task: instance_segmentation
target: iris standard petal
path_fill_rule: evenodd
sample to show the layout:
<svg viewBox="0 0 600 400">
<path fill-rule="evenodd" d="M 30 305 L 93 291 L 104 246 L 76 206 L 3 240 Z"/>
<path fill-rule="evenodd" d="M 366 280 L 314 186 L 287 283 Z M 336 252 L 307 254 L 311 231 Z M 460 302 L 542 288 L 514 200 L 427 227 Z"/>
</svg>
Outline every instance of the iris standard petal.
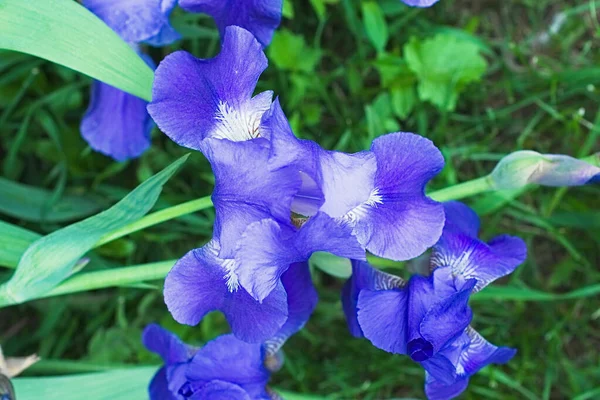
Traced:
<svg viewBox="0 0 600 400">
<path fill-rule="evenodd" d="M 364 209 L 356 223 L 355 232 L 360 242 L 371 252 L 379 256 L 396 260 L 404 260 L 416 257 L 434 244 L 440 237 L 444 224 L 444 213 L 443 206 L 427 197 L 424 193 L 426 183 L 440 172 L 444 164 L 443 156 L 430 140 L 411 133 L 399 132 L 382 136 L 374 140 L 371 150 L 375 155 L 377 163 L 373 193 L 376 193 L 377 200 Z"/>
<path fill-rule="evenodd" d="M 146 42 L 158 46 L 166 45 L 180 38 L 179 34 L 173 29 L 169 22 L 169 16 L 178 0 L 85 0 L 82 4 L 101 19 L 122 38 L 127 42 L 136 43 Z"/>
<path fill-rule="evenodd" d="M 161 356 L 161 357 L 167 365 L 186 362 L 192 357 L 196 349 L 183 343 L 177 336 L 156 324 L 149 324 L 144 330 L 142 336 L 142 342 L 147 349 Z"/>
<path fill-rule="evenodd" d="M 260 136 L 260 123 L 262 116 L 269 108 L 271 103 L 270 92 L 251 98 L 259 77 L 267 66 L 267 60 L 260 45 L 251 33 L 237 26 L 229 26 L 225 31 L 221 53 L 212 59 L 197 59 L 187 52 L 181 51 L 170 54 L 159 65 L 155 74 L 152 100 L 147 110 L 163 132 L 177 143 L 183 146 L 198 150 L 203 139 L 209 137 L 241 141 L 252 139 Z"/>
<path fill-rule="evenodd" d="M 271 375 L 264 365 L 264 352 L 261 344 L 253 344 L 244 342 L 231 335 L 223 335 L 206 344 L 203 348 L 199 350 L 190 363 L 187 373 L 188 380 L 195 386 L 201 383 L 208 383 L 215 380 L 219 380 L 238 385 L 252 397 L 267 396 L 265 387 Z"/>
<path fill-rule="evenodd" d="M 184 324 L 195 325 L 210 311 L 219 310 L 225 315 L 236 337 L 249 342 L 261 342 L 275 335 L 288 318 L 287 297 L 282 284 L 278 283 L 267 297 L 260 303 L 238 285 L 238 279 L 235 273 L 234 260 L 223 260 L 218 257 L 219 245 L 213 241 L 201 248 L 191 251 L 178 261 L 166 278 L 164 291 L 165 301 L 170 312 L 177 321 Z"/>
<path fill-rule="evenodd" d="M 268 355 L 275 355 L 283 345 L 288 338 L 303 328 L 316 306 L 318 301 L 318 295 L 312 281 L 308 262 L 300 262 L 291 264 L 286 272 L 282 275 L 281 279 L 283 286 L 287 293 L 288 309 L 288 319 L 276 335 L 265 342 L 264 346 Z"/>
<path fill-rule="evenodd" d="M 149 386 L 148 391 L 149 396 L 150 400 L 180 400 L 169 389 L 166 374 L 166 367 L 162 366 L 157 372 L 152 379 Z"/>
<path fill-rule="evenodd" d="M 405 282 L 399 277 L 380 271 L 369 264 L 365 261 L 355 260 L 351 260 L 352 268 L 352 274 L 345 284 L 342 290 L 342 303 L 348 326 L 352 335 L 356 337 L 362 337 L 364 336 L 357 318 L 357 307 L 359 292 L 364 289 L 374 291 L 383 290 L 398 289 L 404 286 Z"/>
<path fill-rule="evenodd" d="M 179 5 L 188 12 L 205 13 L 211 15 L 214 19 L 216 24 L 222 35 L 227 27 L 233 25 L 239 26 L 251 32 L 263 46 L 267 46 L 270 42 L 272 38 L 274 30 L 279 26 L 281 19 L 283 4 L 283 0 L 180 0 Z"/>
<path fill-rule="evenodd" d="M 150 136 L 153 125 L 152 121 L 146 110 L 147 102 L 139 98 L 101 82 L 95 80 L 92 85 L 90 104 L 82 120 L 80 128 L 82 136 L 92 149 L 111 157 L 118 161 L 123 161 L 140 156 L 150 145 Z"/>
<path fill-rule="evenodd" d="M 526 259 L 527 253 L 526 245 L 521 238 L 506 235 L 502 235 L 494 238 L 487 244 L 477 238 L 477 233 L 473 228 L 478 225 L 474 223 L 475 218 L 466 205 L 457 202 L 453 202 L 446 206 L 446 214 L 449 221 L 444 228 L 443 234 L 438 242 L 434 247 L 431 260 L 432 267 L 447 267 L 451 269 L 453 275 L 458 279 L 469 279 L 473 278 L 478 280 L 473 292 L 478 292 L 493 281 L 510 273 Z M 460 224 L 455 221 L 469 214 L 470 226 L 466 227 L 464 221 Z"/>
<path fill-rule="evenodd" d="M 214 228 L 214 237 L 221 243 L 220 258 L 233 258 L 241 237 L 251 223 L 265 219 L 274 219 L 277 223 L 291 227 L 290 210 L 294 195 L 300 188 L 301 180 L 296 170 L 289 167 L 271 171 L 266 167 L 269 156 L 269 148 L 264 146 L 266 141 L 256 140 L 245 142 L 235 142 L 210 138 L 204 141 L 201 148 L 211 164 L 215 179 L 215 186 L 212 197 L 216 212 Z"/>
</svg>

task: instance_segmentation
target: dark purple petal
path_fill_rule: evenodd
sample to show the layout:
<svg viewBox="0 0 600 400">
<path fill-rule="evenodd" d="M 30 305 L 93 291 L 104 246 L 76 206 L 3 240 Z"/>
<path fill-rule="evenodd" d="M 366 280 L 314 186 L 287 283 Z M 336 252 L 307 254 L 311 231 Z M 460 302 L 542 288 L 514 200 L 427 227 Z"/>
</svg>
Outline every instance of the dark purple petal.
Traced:
<svg viewBox="0 0 600 400">
<path fill-rule="evenodd" d="M 147 102 L 139 98 L 101 82 L 95 80 L 92 87 L 90 104 L 82 120 L 80 128 L 82 136 L 93 149 L 113 158 L 118 161 L 122 161 L 140 156 L 150 145 L 150 135 L 153 125 L 152 121 L 146 110 Z"/>
<path fill-rule="evenodd" d="M 261 344 L 252 344 L 244 342 L 231 335 L 223 335 L 206 344 L 194 357 L 189 366 L 187 373 L 188 380 L 196 386 L 202 383 L 208 383 L 215 380 L 219 380 L 235 384 L 244 389 L 252 398 L 266 395 L 265 387 L 271 374 L 264 366 L 264 356 Z"/>
<path fill-rule="evenodd" d="M 433 353 L 436 353 L 462 333 L 472 320 L 472 312 L 468 304 L 469 298 L 476 281 L 470 278 L 459 291 L 448 298 L 436 304 L 427 311 L 420 325 L 420 334 L 432 347 Z"/>
<path fill-rule="evenodd" d="M 353 336 L 360 337 L 364 336 L 357 319 L 357 304 L 360 291 L 364 289 L 375 291 L 380 290 L 386 290 L 400 288 L 404 285 L 404 281 L 399 277 L 385 273 L 374 268 L 365 261 L 352 260 L 352 275 L 345 284 L 342 290 L 342 303 L 349 330 Z"/>
<path fill-rule="evenodd" d="M 169 365 L 188 361 L 193 355 L 196 349 L 183 343 L 176 335 L 168 331 L 156 324 L 149 324 L 144 330 L 142 336 L 142 342 L 147 349 L 161 356 L 167 366 Z"/>
<path fill-rule="evenodd" d="M 440 0 L 402 0 L 404 3 L 410 6 L 417 7 L 429 7 L 438 2 Z"/>
<path fill-rule="evenodd" d="M 456 201 L 451 201 L 443 203 L 445 214 L 445 222 L 444 231 L 452 230 L 453 232 L 460 233 L 476 238 L 478 235 L 480 227 L 480 221 L 478 215 L 470 207 L 463 203 Z"/>
<path fill-rule="evenodd" d="M 191 400 L 253 400 L 244 389 L 237 385 L 224 381 L 216 380 L 208 383 L 204 386 L 189 399 Z"/>
<path fill-rule="evenodd" d="M 355 232 L 360 242 L 371 252 L 379 256 L 396 260 L 404 260 L 416 257 L 434 244 L 440 237 L 444 224 L 444 213 L 443 206 L 425 196 L 424 189 L 427 182 L 440 172 L 444 165 L 444 161 L 440 152 L 429 139 L 410 133 L 400 132 L 383 136 L 374 140 L 371 151 L 376 155 L 377 167 L 371 204 L 363 209 L 356 223 Z"/>
<path fill-rule="evenodd" d="M 180 400 L 169 389 L 166 374 L 166 367 L 161 367 L 154 376 L 149 386 L 148 391 L 150 400 Z"/>
<path fill-rule="evenodd" d="M 445 384 L 449 385 L 455 382 L 457 378 L 456 369 L 454 365 L 445 357 L 437 353 L 436 355 L 421 362 L 421 366 L 426 370 L 426 372 L 432 376 L 437 380 Z"/>
<path fill-rule="evenodd" d="M 276 335 L 265 342 L 265 347 L 267 351 L 267 355 L 275 355 L 283 345 L 288 338 L 303 328 L 316 306 L 318 301 L 318 295 L 312 281 L 308 262 L 298 262 L 290 265 L 287 271 L 282 275 L 281 280 L 287 294 L 288 308 L 288 319 Z"/>
<path fill-rule="evenodd" d="M 300 177 L 293 168 L 283 168 L 271 172 L 266 166 L 270 151 L 264 145 L 266 141 L 260 140 L 237 142 L 215 139 L 206 139 L 201 147 L 211 164 L 215 178 L 215 186 L 212 197 L 216 212 L 214 235 L 221 244 L 221 250 L 219 254 L 221 258 L 233 258 L 238 242 L 249 225 L 256 221 L 272 218 L 280 224 L 291 226 L 290 218 L 291 214 L 290 210 L 294 195 L 301 185 Z"/>
<path fill-rule="evenodd" d="M 445 384 L 428 373 L 426 373 L 425 384 L 425 390 L 428 400 L 450 400 L 460 395 L 467 388 L 469 380 L 466 376 L 458 379 L 453 383 L 449 384 Z"/>
<path fill-rule="evenodd" d="M 478 225 L 472 212 L 468 212 L 468 207 L 454 201 L 450 206 L 446 206 L 447 223 L 440 239 L 434 247 L 431 261 L 433 267 L 449 267 L 455 279 L 463 280 L 473 278 L 478 281 L 473 292 L 478 292 L 490 283 L 499 278 L 509 274 L 526 259 L 527 251 L 526 244 L 519 238 L 506 235 L 502 235 L 493 239 L 487 244 L 477 239 L 477 233 L 474 228 Z M 468 214 L 468 226 L 463 218 Z"/>
<path fill-rule="evenodd" d="M 280 23 L 283 4 L 283 0 L 180 0 L 179 5 L 188 12 L 205 13 L 211 15 L 214 19 L 216 24 L 222 36 L 227 26 L 235 25 L 244 28 L 250 32 L 266 47 L 272 39 L 273 33 Z"/>
<path fill-rule="evenodd" d="M 407 354 L 407 341 L 406 339 L 408 331 L 407 320 L 407 313 L 408 291 L 399 289 L 378 291 L 362 290 L 358 296 L 358 321 L 365 337 L 371 341 L 373 345 L 388 352 L 400 354 Z"/>
<path fill-rule="evenodd" d="M 172 53 L 161 62 L 156 71 L 153 89 L 153 100 L 148 106 L 148 111 L 163 132 L 180 145 L 199 150 L 202 139 L 210 137 L 240 141 L 248 140 L 260 136 L 259 126 L 262 116 L 269 108 L 271 104 L 272 92 L 265 92 L 252 98 L 259 76 L 267 66 L 267 60 L 260 45 L 250 32 L 235 26 L 229 26 L 225 32 L 221 53 L 213 59 L 198 59 L 183 51 Z"/>
<path fill-rule="evenodd" d="M 165 280 L 164 296 L 168 309 L 177 321 L 184 324 L 195 325 L 210 311 L 218 310 L 223 313 L 231 326 L 233 332 L 239 339 L 250 342 L 262 342 L 276 334 L 286 321 L 288 314 L 287 296 L 281 282 L 277 283 L 271 293 L 260 303 L 252 298 L 238 283 L 238 278 L 235 272 L 234 260 L 225 260 L 218 258 L 219 245 L 213 241 L 201 248 L 189 252 L 177 262 Z"/>
<path fill-rule="evenodd" d="M 135 43 L 146 42 L 158 46 L 167 45 L 180 38 L 179 34 L 172 28 L 169 22 L 169 15 L 176 4 L 178 0 L 84 0 L 83 5 L 101 19 L 122 38 L 128 42 Z"/>
</svg>

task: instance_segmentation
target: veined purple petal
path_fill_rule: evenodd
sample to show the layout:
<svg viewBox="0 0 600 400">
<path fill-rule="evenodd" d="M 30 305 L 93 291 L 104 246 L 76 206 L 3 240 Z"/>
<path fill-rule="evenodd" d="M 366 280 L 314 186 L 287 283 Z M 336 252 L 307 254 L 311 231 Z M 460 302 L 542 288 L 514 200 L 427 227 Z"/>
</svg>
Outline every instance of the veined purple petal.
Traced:
<svg viewBox="0 0 600 400">
<path fill-rule="evenodd" d="M 146 110 L 147 102 L 139 98 L 101 82 L 93 81 L 90 103 L 80 127 L 82 136 L 93 149 L 118 161 L 123 161 L 140 156 L 150 145 L 150 134 L 153 127 L 153 123 Z"/>
<path fill-rule="evenodd" d="M 438 2 L 440 0 L 402 0 L 404 3 L 410 6 L 417 7 L 429 7 Z"/>
<path fill-rule="evenodd" d="M 239 386 L 228 382 L 218 380 L 214 380 L 205 385 L 189 399 L 192 400 L 253 400 L 246 391 Z"/>
<path fill-rule="evenodd" d="M 165 280 L 164 296 L 168 309 L 177 321 L 184 324 L 195 325 L 210 311 L 218 310 L 223 313 L 231 326 L 233 333 L 241 340 L 258 343 L 274 336 L 287 320 L 288 313 L 287 296 L 282 284 L 278 282 L 268 296 L 260 303 L 254 299 L 239 284 L 235 269 L 234 260 L 225 260 L 218 257 L 219 247 L 217 242 L 213 241 L 199 249 L 192 250 L 177 262 Z"/>
<path fill-rule="evenodd" d="M 444 215 L 443 206 L 425 196 L 424 189 L 427 182 L 440 172 L 444 164 L 443 156 L 430 140 L 411 133 L 400 132 L 382 136 L 374 140 L 372 149 L 377 161 L 377 169 L 371 203 L 361 211 L 355 227 L 355 233 L 362 244 L 371 252 L 379 256 L 396 260 L 404 260 L 416 257 L 421 254 L 438 240 L 443 228 Z"/>
<path fill-rule="evenodd" d="M 283 345 L 287 339 L 300 330 L 305 325 L 316 306 L 318 301 L 318 296 L 315 288 L 312 282 L 308 262 L 298 262 L 290 265 L 287 271 L 282 275 L 281 279 L 283 286 L 287 293 L 288 309 L 288 319 L 276 335 L 265 342 L 264 346 L 268 355 L 275 355 Z"/>
<path fill-rule="evenodd" d="M 456 376 L 456 380 L 449 382 L 445 382 L 439 379 L 428 370 L 426 377 L 425 391 L 429 399 L 450 399 L 458 396 L 467 388 L 469 379 L 473 375 L 481 369 L 486 366 L 493 363 L 502 364 L 507 362 L 515 355 L 516 350 L 510 348 L 494 346 L 488 342 L 470 326 L 465 329 L 463 334 L 457 339 L 453 345 L 441 352 L 440 357 L 444 357 L 455 366 Z"/>
<path fill-rule="evenodd" d="M 264 365 L 264 353 L 261 344 L 253 344 L 244 342 L 231 335 L 223 335 L 206 344 L 194 357 L 189 366 L 187 373 L 188 380 L 195 386 L 219 380 L 238 385 L 253 398 L 267 395 L 265 387 L 271 375 Z"/>
<path fill-rule="evenodd" d="M 169 16 L 178 0 L 84 0 L 83 5 L 101 19 L 122 38 L 128 42 L 135 43 L 146 42 L 152 45 L 161 46 L 169 44 L 176 40 L 180 39 L 180 35 L 173 29 L 169 22 Z"/>
<path fill-rule="evenodd" d="M 225 31 L 226 27 L 234 25 L 239 26 L 247 30 L 253 34 L 263 46 L 267 46 L 270 42 L 272 38 L 274 30 L 279 26 L 281 18 L 283 4 L 283 0 L 180 0 L 179 5 L 188 12 L 205 13 L 211 15 L 214 19 L 216 24 L 222 35 Z"/>
<path fill-rule="evenodd" d="M 272 92 L 264 92 L 252 98 L 259 76 L 267 66 L 267 60 L 260 45 L 251 33 L 237 26 L 230 26 L 225 29 L 221 53 L 213 59 L 197 59 L 188 53 L 180 51 L 171 54 L 162 61 L 156 71 L 153 89 L 153 100 L 148 106 L 148 111 L 163 132 L 180 145 L 199 150 L 201 141 L 208 137 L 240 141 L 248 140 L 261 136 L 260 125 L 262 116 L 271 106 Z"/>
<path fill-rule="evenodd" d="M 147 349 L 161 356 L 167 366 L 169 365 L 186 362 L 191 358 L 197 349 L 184 343 L 174 334 L 156 324 L 150 324 L 144 329 L 142 337 L 142 342 Z"/>
<path fill-rule="evenodd" d="M 361 290 L 365 289 L 373 291 L 383 290 L 398 289 L 404 286 L 405 282 L 399 277 L 379 271 L 366 262 L 357 260 L 351 260 L 352 264 L 352 274 L 345 284 L 342 290 L 342 303 L 349 330 L 353 336 L 360 337 L 364 336 L 357 318 L 358 308 L 357 310 L 358 297 Z"/>
<path fill-rule="evenodd" d="M 507 235 L 502 235 L 494 238 L 488 243 L 478 240 L 475 228 L 479 224 L 474 214 L 466 205 L 456 202 L 445 204 L 447 223 L 440 239 L 434 247 L 431 262 L 433 267 L 449 267 L 457 279 L 469 279 L 473 278 L 477 280 L 474 292 L 479 291 L 495 280 L 510 273 L 525 260 L 527 253 L 526 244 L 519 238 Z M 469 215 L 470 227 L 466 226 L 465 219 L 460 223 L 455 222 L 465 216 Z"/>
<path fill-rule="evenodd" d="M 169 389 L 168 383 L 166 375 L 166 367 L 162 366 L 157 372 L 154 376 L 149 386 L 148 391 L 149 396 L 150 400 L 180 400 Z"/>
<path fill-rule="evenodd" d="M 361 259 L 366 257 L 363 249 L 353 236 L 350 227 L 339 223 L 322 212 L 308 219 L 297 232 L 293 229 L 283 226 L 270 219 L 266 219 L 252 224 L 247 228 L 239 242 L 239 246 L 236 255 L 236 270 L 240 283 L 255 299 L 262 301 L 280 281 L 282 275 L 292 263 L 307 261 L 312 253 L 318 251 L 327 251 L 342 257 Z"/>
<path fill-rule="evenodd" d="M 201 148 L 211 164 L 215 178 L 215 186 L 212 197 L 216 212 L 214 235 L 221 245 L 219 258 L 233 258 L 243 234 L 251 223 L 265 219 L 272 219 L 281 225 L 291 227 L 290 210 L 294 195 L 302 183 L 297 171 L 291 168 L 282 168 L 272 172 L 267 168 L 269 149 L 263 146 L 266 140 L 255 140 L 244 142 L 234 142 L 209 138 L 204 141 Z"/>
</svg>

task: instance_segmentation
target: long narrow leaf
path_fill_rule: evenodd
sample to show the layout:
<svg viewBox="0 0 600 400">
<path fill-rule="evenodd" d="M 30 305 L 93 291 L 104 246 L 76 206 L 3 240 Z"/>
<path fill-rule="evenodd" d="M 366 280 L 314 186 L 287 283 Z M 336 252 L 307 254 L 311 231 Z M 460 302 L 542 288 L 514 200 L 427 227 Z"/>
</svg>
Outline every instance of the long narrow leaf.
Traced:
<svg viewBox="0 0 600 400">
<path fill-rule="evenodd" d="M 71 0 L 1 0 L 0 5 L 0 48 L 27 53 L 49 60 L 85 74 L 144 99 L 150 100 L 153 77 L 153 72 L 128 44 L 92 13 L 75 1 Z"/>
<path fill-rule="evenodd" d="M 0 287 L 0 305 L 16 304 L 39 297 L 59 284 L 72 274 L 73 268 L 84 255 L 105 235 L 140 219 L 153 207 L 161 191 L 163 186 L 185 161 L 188 156 L 184 156 L 160 172 L 144 182 L 119 202 L 108 210 L 79 222 L 66 227 L 41 238 L 32 244 L 23 255 L 11 280 Z"/>
<path fill-rule="evenodd" d="M 0 221 L 0 266 L 12 268 L 17 267 L 19 260 L 30 244 L 41 237 L 41 235 L 8 223 Z"/>
</svg>

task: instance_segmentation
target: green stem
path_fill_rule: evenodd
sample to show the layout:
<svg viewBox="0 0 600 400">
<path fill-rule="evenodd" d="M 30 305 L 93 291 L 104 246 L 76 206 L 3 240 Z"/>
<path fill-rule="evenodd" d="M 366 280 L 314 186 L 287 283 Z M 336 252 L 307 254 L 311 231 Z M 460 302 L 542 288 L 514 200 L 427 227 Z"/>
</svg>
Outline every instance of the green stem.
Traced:
<svg viewBox="0 0 600 400">
<path fill-rule="evenodd" d="M 207 196 L 194 200 L 190 201 L 161 210 L 148 215 L 135 222 L 104 236 L 94 247 L 99 247 L 107 243 L 122 237 L 141 230 L 154 225 L 208 208 L 212 206 L 211 196 Z"/>
<path fill-rule="evenodd" d="M 427 194 L 434 200 L 441 202 L 460 199 L 482 193 L 493 189 L 492 181 L 489 175 L 488 175 L 442 189 Z"/>
<path fill-rule="evenodd" d="M 48 297 L 92 290 L 128 285 L 146 281 L 157 280 L 164 279 L 177 260 L 169 260 L 165 261 L 104 270 L 77 274 L 43 295 L 43 297 Z"/>
</svg>

